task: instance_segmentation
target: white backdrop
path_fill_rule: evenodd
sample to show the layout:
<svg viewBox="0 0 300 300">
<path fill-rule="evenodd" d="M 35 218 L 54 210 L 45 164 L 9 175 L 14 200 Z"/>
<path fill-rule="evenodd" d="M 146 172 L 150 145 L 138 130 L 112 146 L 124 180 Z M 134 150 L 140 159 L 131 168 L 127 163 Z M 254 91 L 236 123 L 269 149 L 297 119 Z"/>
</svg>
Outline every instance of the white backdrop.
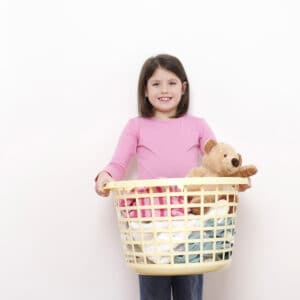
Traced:
<svg viewBox="0 0 300 300">
<path fill-rule="evenodd" d="M 123 259 L 112 198 L 99 198 L 94 191 L 94 176 L 110 160 L 120 133 L 128 119 L 137 115 L 136 96 L 138 75 L 142 64 L 147 57 L 160 53 L 168 53 L 178 56 L 184 64 L 190 80 L 192 101 L 190 113 L 206 118 L 220 140 L 231 144 L 243 154 L 245 163 L 255 163 L 260 173 L 253 178 L 253 188 L 241 196 L 235 250 L 231 267 L 226 271 L 208 274 L 205 278 L 205 299 L 228 300 L 298 299 L 299 255 L 299 193 L 295 193 L 297 185 L 297 172 L 300 168 L 299 123 L 300 78 L 299 5 L 297 0 L 209 1 L 77 1 L 66 0 L 38 1 L 0 1 L 0 142 L 1 185 L 0 190 L 0 298 L 4 300 L 54 300 L 138 299 L 137 276 L 126 267 Z"/>
</svg>

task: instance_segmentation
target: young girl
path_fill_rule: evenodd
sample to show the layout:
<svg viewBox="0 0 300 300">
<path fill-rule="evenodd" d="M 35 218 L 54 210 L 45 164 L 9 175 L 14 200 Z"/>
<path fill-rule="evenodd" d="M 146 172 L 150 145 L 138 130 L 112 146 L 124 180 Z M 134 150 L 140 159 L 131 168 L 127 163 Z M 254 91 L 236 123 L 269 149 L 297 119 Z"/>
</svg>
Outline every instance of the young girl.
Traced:
<svg viewBox="0 0 300 300">
<path fill-rule="evenodd" d="M 176 57 L 169 55 L 157 55 L 146 60 L 140 74 L 138 88 L 138 107 L 140 116 L 129 120 L 121 135 L 115 152 L 111 161 L 96 177 L 96 192 L 102 196 L 109 196 L 104 189 L 105 184 L 112 180 L 122 179 L 128 164 L 133 155 L 137 156 L 138 179 L 146 179 L 168 177 L 185 177 L 190 169 L 199 165 L 199 159 L 203 151 L 205 143 L 209 138 L 215 138 L 214 134 L 204 119 L 191 116 L 187 114 L 189 103 L 189 84 L 187 76 L 182 64 Z M 140 295 L 140 300 L 171 300 L 171 290 L 174 300 L 202 300 L 203 275 L 175 276 L 149 276 L 139 275 Z"/>
</svg>

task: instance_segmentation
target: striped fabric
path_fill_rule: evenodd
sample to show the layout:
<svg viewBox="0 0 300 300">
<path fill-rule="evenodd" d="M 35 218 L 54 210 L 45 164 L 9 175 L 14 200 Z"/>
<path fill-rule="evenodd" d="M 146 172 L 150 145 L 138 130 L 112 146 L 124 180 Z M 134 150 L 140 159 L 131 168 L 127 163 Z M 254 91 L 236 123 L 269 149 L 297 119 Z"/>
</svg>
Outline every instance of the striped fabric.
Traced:
<svg viewBox="0 0 300 300">
<path fill-rule="evenodd" d="M 127 210 L 121 210 L 122 216 L 131 218 L 144 217 L 152 217 L 152 209 L 141 209 L 140 206 L 151 206 L 151 197 L 140 197 L 136 198 L 119 199 L 119 207 L 131 207 Z M 164 196 L 157 197 L 153 197 L 154 217 L 168 217 L 168 209 L 164 207 L 165 208 L 159 208 L 160 205 L 167 205 L 167 198 Z M 183 196 L 170 196 L 170 204 L 173 205 L 179 204 L 179 205 L 184 203 L 184 199 Z M 170 209 L 171 213 L 171 216 L 180 216 L 184 215 L 184 208 L 178 207 Z M 162 187 L 152 187 L 152 193 L 165 193 L 166 189 Z M 146 187 L 144 188 L 138 188 L 136 192 L 138 194 L 146 194 L 150 193 L 150 189 Z M 176 186 L 170 186 L 170 192 L 180 192 L 181 190 Z M 134 188 L 129 192 L 135 193 Z M 137 206 L 137 210 L 133 208 Z"/>
</svg>

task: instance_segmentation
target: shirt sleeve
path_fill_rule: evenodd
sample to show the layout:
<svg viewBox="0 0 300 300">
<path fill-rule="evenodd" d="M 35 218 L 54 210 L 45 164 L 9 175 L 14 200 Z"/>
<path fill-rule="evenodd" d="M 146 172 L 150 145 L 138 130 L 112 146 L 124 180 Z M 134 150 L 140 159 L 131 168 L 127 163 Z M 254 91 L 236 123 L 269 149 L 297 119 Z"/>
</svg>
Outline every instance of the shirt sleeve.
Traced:
<svg viewBox="0 0 300 300">
<path fill-rule="evenodd" d="M 107 172 L 111 175 L 113 179 L 117 180 L 122 179 L 125 173 L 127 167 L 131 159 L 136 153 L 138 138 L 137 119 L 132 119 L 128 121 L 120 136 L 118 143 L 111 161 L 103 170 Z"/>
<path fill-rule="evenodd" d="M 207 140 L 212 139 L 216 140 L 216 139 L 215 135 L 210 127 L 205 120 L 206 119 L 201 119 L 200 122 L 200 135 L 199 142 L 200 146 L 201 154 L 204 154 L 204 147 Z"/>
</svg>

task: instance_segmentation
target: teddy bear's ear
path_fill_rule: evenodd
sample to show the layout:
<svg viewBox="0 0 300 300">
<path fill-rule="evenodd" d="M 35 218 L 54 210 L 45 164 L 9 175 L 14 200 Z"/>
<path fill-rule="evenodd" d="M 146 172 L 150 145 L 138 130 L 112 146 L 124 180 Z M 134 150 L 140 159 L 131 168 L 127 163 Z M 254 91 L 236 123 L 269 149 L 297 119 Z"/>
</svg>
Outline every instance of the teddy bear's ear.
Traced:
<svg viewBox="0 0 300 300">
<path fill-rule="evenodd" d="M 206 143 L 204 149 L 204 150 L 207 155 L 216 144 L 217 146 L 217 141 L 213 140 L 214 139 L 209 139 Z"/>
<path fill-rule="evenodd" d="M 243 165 L 242 164 L 242 158 L 241 154 L 238 153 L 239 161 L 239 166 Z"/>
</svg>

